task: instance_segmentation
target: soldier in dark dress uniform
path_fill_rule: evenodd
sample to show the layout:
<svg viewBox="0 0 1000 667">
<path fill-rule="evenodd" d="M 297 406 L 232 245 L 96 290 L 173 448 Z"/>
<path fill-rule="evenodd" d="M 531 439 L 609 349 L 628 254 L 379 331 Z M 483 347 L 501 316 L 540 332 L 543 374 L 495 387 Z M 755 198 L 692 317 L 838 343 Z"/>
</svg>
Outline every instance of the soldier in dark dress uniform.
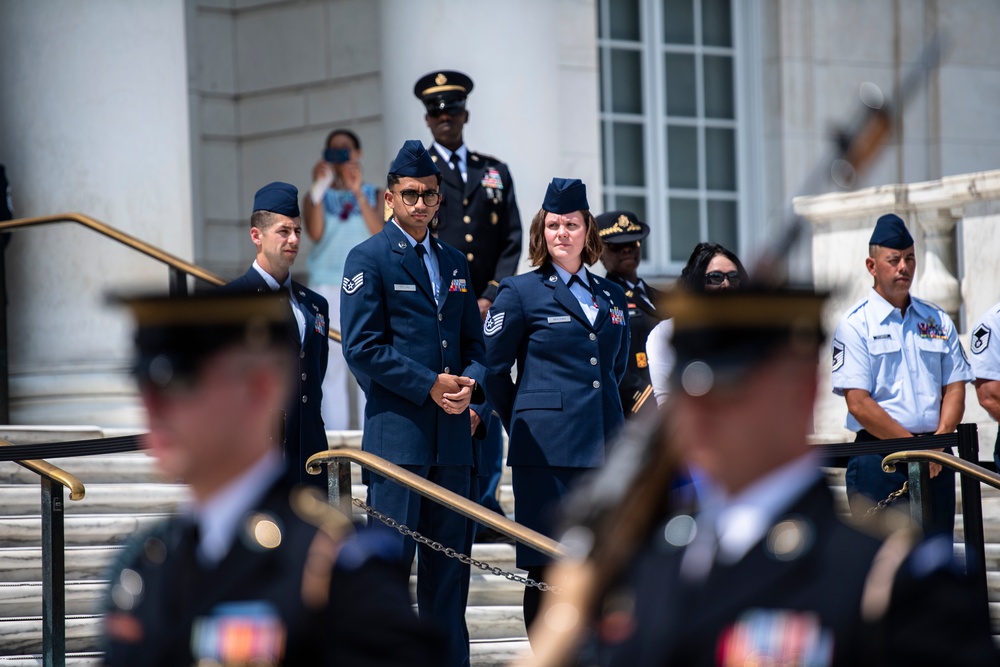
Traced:
<svg viewBox="0 0 1000 667">
<path fill-rule="evenodd" d="M 807 439 L 816 395 L 823 297 L 803 291 L 750 290 L 697 293 L 672 291 L 662 305 L 673 321 L 677 360 L 663 426 L 634 446 L 619 442 L 605 469 L 615 477 L 595 480 L 579 497 L 599 507 L 617 487 L 619 499 L 564 534 L 563 543 L 582 558 L 561 563 L 546 580 L 563 588 L 563 596 L 548 596 L 540 616 L 554 620 L 533 638 L 534 665 L 574 664 L 619 666 L 670 665 L 713 667 L 736 665 L 808 665 L 812 667 L 911 665 L 987 666 L 999 664 L 991 634 L 986 593 L 955 566 L 952 541 L 939 536 L 924 540 L 907 528 L 882 539 L 844 523 Z M 699 470 L 697 508 L 678 507 L 669 482 L 682 462 Z M 631 457 L 627 466 L 614 459 L 619 451 Z"/>
<path fill-rule="evenodd" d="M 444 70 L 429 73 L 415 82 L 414 93 L 426 106 L 425 119 L 435 141 L 427 148 L 442 173 L 441 191 L 442 199 L 433 233 L 439 238 L 465 255 L 470 267 L 472 286 L 483 319 L 495 298 L 500 280 L 515 274 L 521 254 L 521 220 L 508 165 L 497 158 L 469 150 L 464 143 L 463 130 L 470 117 L 465 100 L 474 87 L 471 78 L 460 72 Z M 502 471 L 503 442 L 500 421 L 495 419 L 486 437 L 478 446 L 477 477 L 479 503 L 500 514 L 504 514 L 496 497 Z M 477 541 L 510 541 L 494 531 L 479 526 Z"/>
<path fill-rule="evenodd" d="M 112 570 L 105 608 L 104 662 L 111 667 L 189 667 L 193 665 L 436 665 L 441 647 L 413 613 L 408 592 L 408 570 L 389 556 L 390 548 L 376 532 L 355 533 L 349 519 L 327 505 L 313 489 L 293 488 L 284 476 L 275 416 L 293 390 L 297 352 L 286 302 L 270 294 L 230 294 L 216 291 L 190 297 L 153 297 L 127 300 L 138 324 L 136 373 L 150 428 L 145 442 L 165 475 L 186 480 L 193 500 L 179 514 L 131 540 Z"/>
<path fill-rule="evenodd" d="M 646 341 L 650 332 L 663 318 L 656 306 L 661 293 L 638 277 L 638 268 L 641 261 L 641 243 L 649 234 L 649 227 L 630 211 L 619 210 L 604 213 L 596 217 L 600 235 L 605 245 L 601 260 L 607 271 L 607 278 L 622 287 L 628 301 L 629 324 L 631 333 L 628 367 L 619 389 L 625 417 L 655 414 L 656 408 L 646 354 Z"/>
<path fill-rule="evenodd" d="M 249 235 L 256 248 L 256 258 L 246 273 L 219 289 L 229 292 L 279 293 L 289 305 L 289 314 L 296 319 L 299 348 L 298 390 L 290 398 L 283 415 L 286 473 L 291 483 L 309 485 L 326 490 L 326 477 L 307 475 L 305 465 L 310 456 L 328 448 L 321 408 L 323 383 L 329 359 L 329 342 L 328 333 L 329 307 L 326 299 L 291 278 L 291 267 L 297 257 L 302 229 L 296 188 L 288 183 L 274 182 L 260 188 L 255 195 Z"/>
</svg>

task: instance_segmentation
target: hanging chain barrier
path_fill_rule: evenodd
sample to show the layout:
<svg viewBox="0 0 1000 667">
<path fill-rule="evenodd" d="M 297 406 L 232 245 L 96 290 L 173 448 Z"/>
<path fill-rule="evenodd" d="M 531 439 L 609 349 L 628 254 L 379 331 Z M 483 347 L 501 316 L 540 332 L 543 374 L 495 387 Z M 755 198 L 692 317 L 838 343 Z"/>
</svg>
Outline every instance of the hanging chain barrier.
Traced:
<svg viewBox="0 0 1000 667">
<path fill-rule="evenodd" d="M 891 505 L 898 498 L 908 493 L 908 482 L 904 482 L 901 488 L 891 493 L 884 499 L 880 501 L 875 505 L 868 509 L 865 515 L 866 518 L 877 514 L 883 511 Z"/>
<path fill-rule="evenodd" d="M 450 558 L 454 558 L 465 564 L 529 587 L 535 587 L 542 591 L 561 592 L 558 587 L 507 571 L 459 552 L 454 549 L 428 538 L 369 506 L 358 498 L 351 498 L 354 505 L 391 528 L 395 529 L 404 536 L 409 536 L 417 542 L 444 554 Z"/>
</svg>

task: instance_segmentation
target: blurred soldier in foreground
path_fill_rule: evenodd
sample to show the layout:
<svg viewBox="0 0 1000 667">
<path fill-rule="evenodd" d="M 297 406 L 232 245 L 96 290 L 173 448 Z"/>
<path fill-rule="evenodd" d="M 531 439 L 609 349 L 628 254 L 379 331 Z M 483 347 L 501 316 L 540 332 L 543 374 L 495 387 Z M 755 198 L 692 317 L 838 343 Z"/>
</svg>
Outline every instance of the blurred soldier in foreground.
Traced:
<svg viewBox="0 0 1000 667">
<path fill-rule="evenodd" d="M 563 542 L 580 556 L 554 569 L 548 581 L 565 589 L 564 596 L 548 595 L 533 643 L 537 664 L 716 666 L 747 665 L 843 666 L 878 665 L 996 665 L 985 595 L 954 568 L 951 542 L 941 538 L 921 543 L 909 530 L 894 533 L 884 542 L 841 523 L 821 469 L 806 443 L 816 391 L 822 298 L 811 293 L 750 291 L 695 294 L 673 291 L 663 302 L 668 316 L 674 317 L 677 360 L 666 418 L 670 433 L 647 440 L 650 446 L 621 443 L 615 453 L 638 454 L 630 464 L 639 472 L 622 486 L 622 497 L 587 525 L 567 531 Z M 699 510 L 691 515 L 671 508 L 668 487 L 678 456 L 702 471 L 707 482 L 699 491 Z M 599 478 L 590 490 L 591 502 L 603 492 Z M 607 469 L 622 471 L 614 455 Z"/>
<path fill-rule="evenodd" d="M 127 301 L 138 323 L 136 372 L 150 425 L 146 443 L 164 473 L 188 483 L 193 501 L 180 514 L 132 541 L 112 572 L 105 622 L 105 663 L 115 667 L 217 665 L 436 665 L 436 645 L 411 611 L 406 569 L 381 557 L 386 549 L 375 532 L 355 535 L 348 519 L 324 503 L 314 491 L 291 487 L 285 476 L 278 436 L 278 417 L 294 384 L 296 342 L 287 302 L 275 295 L 231 295 L 216 292 L 189 298 L 143 298 Z"/>
</svg>

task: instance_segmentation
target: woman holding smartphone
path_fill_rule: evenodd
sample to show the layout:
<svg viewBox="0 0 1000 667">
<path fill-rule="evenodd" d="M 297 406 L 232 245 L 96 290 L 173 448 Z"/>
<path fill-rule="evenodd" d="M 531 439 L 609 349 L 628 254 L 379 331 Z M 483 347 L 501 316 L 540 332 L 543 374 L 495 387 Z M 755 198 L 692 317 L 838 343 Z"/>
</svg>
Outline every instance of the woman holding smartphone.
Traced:
<svg viewBox="0 0 1000 667">
<path fill-rule="evenodd" d="M 537 270 L 503 279 L 484 325 L 488 374 L 486 381 L 487 394 L 509 434 L 508 465 L 512 466 L 516 521 L 544 534 L 554 536 L 554 515 L 559 502 L 581 474 L 604 464 L 607 444 L 625 422 L 618 387 L 626 369 L 629 351 L 628 303 L 621 287 L 586 270 L 600 258 L 604 246 L 587 202 L 585 186 L 579 179 L 554 179 L 549 186 L 541 209 L 530 224 L 529 258 Z M 516 564 L 537 581 L 548 560 L 543 554 L 518 543 Z M 538 606 L 539 590 L 527 587 L 524 598 L 525 625 L 529 628 Z M 511 380 L 511 366 L 517 365 L 517 382 Z"/>
<path fill-rule="evenodd" d="M 328 300 L 330 308 L 330 327 L 340 330 L 340 298 L 344 264 L 348 253 L 356 245 L 382 229 L 384 222 L 379 203 L 382 199 L 382 191 L 376 185 L 363 182 L 361 163 L 362 154 L 360 140 L 353 131 L 337 128 L 328 135 L 323 157 L 313 168 L 313 183 L 303 199 L 303 221 L 306 232 L 315 245 L 309 252 L 307 264 L 310 276 L 310 287 Z M 322 415 L 328 430 L 343 430 L 362 427 L 365 399 L 340 353 L 331 354 L 323 387 Z M 351 404 L 356 405 L 357 422 L 351 423 Z"/>
</svg>

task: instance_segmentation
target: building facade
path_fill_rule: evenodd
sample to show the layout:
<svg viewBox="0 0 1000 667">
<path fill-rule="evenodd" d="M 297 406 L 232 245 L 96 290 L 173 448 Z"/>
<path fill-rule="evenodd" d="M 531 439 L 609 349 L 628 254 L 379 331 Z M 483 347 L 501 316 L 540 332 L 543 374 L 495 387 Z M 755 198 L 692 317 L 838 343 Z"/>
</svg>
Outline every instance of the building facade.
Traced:
<svg viewBox="0 0 1000 667">
<path fill-rule="evenodd" d="M 465 138 L 472 149 L 502 157 L 510 164 L 524 221 L 531 219 L 552 176 L 583 178 L 595 213 L 613 207 L 635 208 L 654 230 L 644 248 L 644 274 L 666 280 L 677 274 L 695 242 L 708 239 L 728 245 L 750 262 L 782 229 L 792 199 L 829 150 L 834 134 L 861 108 L 860 86 L 869 81 L 890 97 L 933 34 L 949 40 L 939 67 L 921 74 L 921 84 L 896 117 L 897 133 L 869 170 L 850 185 L 854 188 L 920 182 L 993 169 L 1000 163 L 1000 130 L 992 120 L 1000 111 L 1000 56 L 989 28 L 1000 20 L 1000 6 L 992 0 L 687 0 L 306 0 L 94 0 L 88 3 L 36 0 L 0 4 L 0 160 L 7 168 L 19 217 L 79 210 L 229 278 L 245 270 L 253 251 L 247 232 L 252 193 L 265 182 L 284 179 L 304 189 L 328 131 L 348 127 L 361 136 L 367 180 L 381 184 L 388 161 L 405 138 L 430 139 L 412 82 L 433 69 L 461 69 L 475 80 Z M 103 302 L 104 292 L 166 282 L 165 269 L 82 230 L 63 226 L 17 233 L 7 249 L 12 422 L 133 424 L 137 414 L 127 372 L 125 320 Z M 814 254 L 806 242 L 788 257 L 794 276 L 811 280 Z M 302 255 L 296 273 L 308 280 Z"/>
</svg>

